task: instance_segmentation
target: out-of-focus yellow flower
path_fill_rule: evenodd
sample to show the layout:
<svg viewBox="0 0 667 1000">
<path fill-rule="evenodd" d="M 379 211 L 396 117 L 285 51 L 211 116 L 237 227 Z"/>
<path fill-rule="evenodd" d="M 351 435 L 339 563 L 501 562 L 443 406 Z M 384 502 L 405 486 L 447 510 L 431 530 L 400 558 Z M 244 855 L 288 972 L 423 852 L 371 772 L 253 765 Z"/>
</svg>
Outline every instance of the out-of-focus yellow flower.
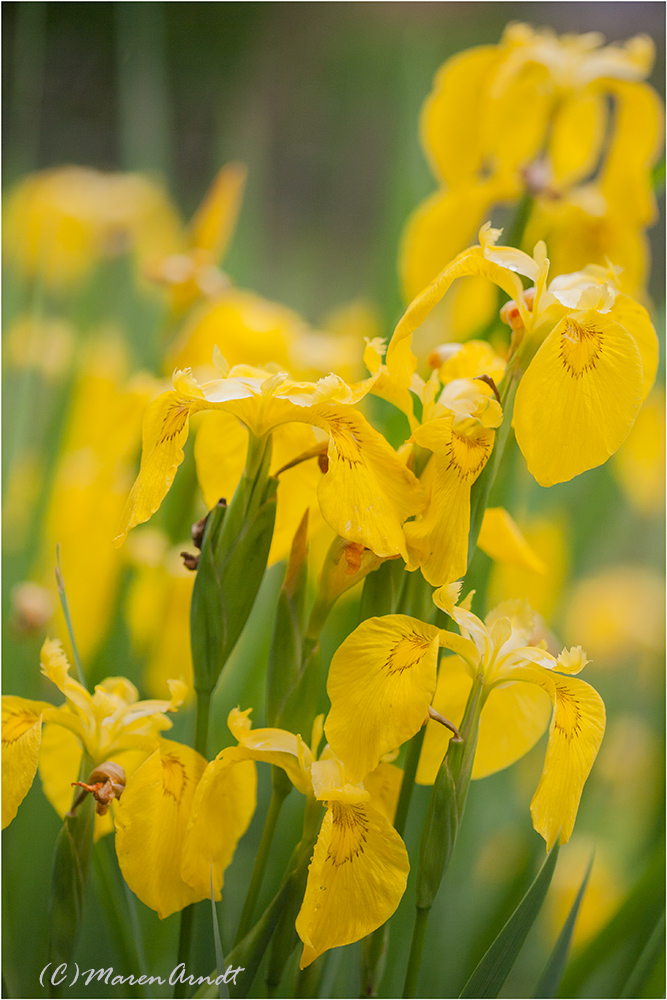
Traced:
<svg viewBox="0 0 667 1000">
<path fill-rule="evenodd" d="M 81 282 L 101 258 L 127 252 L 134 252 L 140 267 L 155 257 L 175 251 L 179 244 L 179 221 L 164 189 L 154 179 L 138 174 L 105 174 L 90 168 L 64 167 L 28 175 L 8 193 L 4 211 L 3 248 L 5 260 L 28 278 L 39 278 L 55 290 L 66 290 Z"/>
<path fill-rule="evenodd" d="M 656 389 L 646 401 L 627 439 L 615 456 L 612 465 L 612 471 L 632 504 L 641 513 L 648 516 L 659 514 L 664 509 L 665 497 L 665 394 L 663 389 Z"/>
<path fill-rule="evenodd" d="M 81 683 L 70 676 L 69 665 L 59 642 L 47 638 L 41 650 L 41 672 L 50 679 L 67 699 L 61 707 L 9 695 L 2 698 L 2 726 L 3 828 L 12 821 L 34 778 L 38 765 L 44 793 L 62 818 L 72 804 L 72 783 L 78 779 L 83 752 L 87 753 L 95 768 L 113 759 L 130 776 L 157 744 L 158 734 L 172 725 L 164 713 L 176 711 L 183 699 L 184 685 L 178 681 L 169 681 L 171 700 L 139 701 L 136 687 L 124 677 L 110 677 L 97 686 L 92 696 Z M 95 834 L 98 837 L 113 830 L 111 815 L 97 815 Z"/>
<path fill-rule="evenodd" d="M 218 266 L 226 251 L 234 231 L 241 206 L 245 186 L 247 170 L 243 164 L 230 163 L 220 169 L 186 231 L 181 234 L 175 246 L 167 248 L 167 255 L 147 261 L 146 275 L 167 288 L 173 312 L 182 313 L 201 297 L 213 297 L 229 287 L 229 279 L 219 270 Z"/>
<path fill-rule="evenodd" d="M 593 863 L 589 879 L 578 914 L 572 938 L 572 947 L 576 949 L 592 939 L 606 924 L 620 904 L 624 886 L 623 872 L 618 863 L 614 864 L 610 853 L 597 841 L 581 836 L 575 836 L 555 871 L 547 903 L 547 912 L 553 936 L 557 936 L 562 930 L 580 887 L 592 855 Z"/>
<path fill-rule="evenodd" d="M 599 33 L 559 37 L 547 29 L 535 31 L 526 24 L 509 25 L 499 45 L 478 47 L 456 55 L 441 67 L 422 111 L 422 140 L 429 163 L 442 188 L 418 207 L 408 223 L 402 242 L 400 264 L 407 299 L 413 299 L 468 242 L 496 205 L 516 204 L 523 193 L 533 196 L 533 206 L 526 227 L 526 246 L 545 238 L 553 247 L 553 271 L 557 274 L 575 271 L 592 262 L 603 265 L 608 257 L 624 268 L 622 289 L 629 294 L 642 293 L 649 251 L 642 230 L 656 218 L 651 171 L 659 150 L 663 116 L 659 96 L 644 81 L 653 64 L 653 43 L 641 35 L 622 45 L 605 46 Z M 456 291 L 469 310 L 449 311 L 448 319 L 455 336 L 468 335 L 484 327 L 493 311 L 493 303 L 475 278 L 467 278 L 468 289 Z"/>
<path fill-rule="evenodd" d="M 11 324 L 6 333 L 4 352 L 5 364 L 19 370 L 32 369 L 38 372 L 47 380 L 54 380 L 65 374 L 69 369 L 74 354 L 76 337 L 74 329 L 71 324 L 61 319 L 51 318 L 38 319 L 32 316 L 21 316 Z"/>
<path fill-rule="evenodd" d="M 641 566 L 626 565 L 612 567 L 578 582 L 572 590 L 565 617 L 564 630 L 566 637 L 577 635 L 585 644 L 597 666 L 615 666 L 640 653 L 656 652 L 664 648 L 665 589 L 662 576 L 649 568 Z"/>
<path fill-rule="evenodd" d="M 531 567 L 525 559 L 522 564 L 517 558 L 497 561 L 491 569 L 487 592 L 489 604 L 493 606 L 511 598 L 524 599 L 546 622 L 551 620 L 558 605 L 563 587 L 569 571 L 569 535 L 561 516 L 553 519 L 540 518 L 521 525 L 522 535 L 533 556 L 547 569 L 540 572 L 534 562 Z M 483 523 L 480 535 L 482 542 L 485 528 Z M 582 644 L 588 649 L 588 644 L 582 637 Z M 493 554 L 486 548 L 487 554 Z"/>
<path fill-rule="evenodd" d="M 130 562 L 134 565 L 134 574 L 127 593 L 126 604 L 126 619 L 133 648 L 145 666 L 144 683 L 151 694 L 164 690 L 168 678 L 177 677 L 185 682 L 188 697 L 192 695 L 192 669 L 190 639 L 190 606 L 195 574 L 184 567 L 180 552 L 185 546 L 171 547 L 167 538 L 159 530 L 148 528 L 132 536 L 128 545 Z"/>
<path fill-rule="evenodd" d="M 78 646 L 84 660 L 93 655 L 108 628 L 123 560 L 113 546 L 113 539 L 130 483 L 138 434 L 144 409 L 156 391 L 157 382 L 143 373 L 127 378 L 127 350 L 119 338 L 106 336 L 82 354 L 61 451 L 55 473 L 51 498 L 46 514 L 38 577 L 47 585 L 53 586 L 56 544 L 60 544 L 63 573 L 74 618 Z"/>
<path fill-rule="evenodd" d="M 187 437 L 190 414 L 208 410 L 219 410 L 236 416 L 256 437 L 263 437 L 282 424 L 297 422 L 314 426 L 328 434 L 327 471 L 318 484 L 318 500 L 325 520 L 341 536 L 360 543 L 381 556 L 407 554 L 402 524 L 424 506 L 423 492 L 417 480 L 385 440 L 354 407 L 371 388 L 372 379 L 350 387 L 333 374 L 314 383 L 290 381 L 285 372 L 272 373 L 247 366 L 236 366 L 217 379 L 200 386 L 189 372 L 176 372 L 173 391 L 159 396 L 148 409 L 144 420 L 142 465 L 124 512 L 119 540 L 134 526 L 147 520 L 156 511 L 170 487 L 183 455 L 183 445 Z M 320 445 L 314 451 L 324 453 Z"/>
<path fill-rule="evenodd" d="M 456 279 L 464 275 L 483 275 L 511 297 L 500 314 L 514 329 L 514 351 L 525 370 L 516 393 L 513 420 L 517 441 L 535 478 L 543 487 L 567 480 L 606 461 L 627 437 L 639 410 L 655 379 L 658 359 L 657 338 L 647 312 L 637 301 L 619 292 L 613 269 L 590 266 L 581 272 L 556 277 L 547 285 L 549 263 L 543 242 L 536 245 L 533 258 L 514 247 L 494 245 L 501 232 L 486 225 L 479 231 L 480 244 L 461 252 L 410 305 L 395 330 L 387 352 L 387 372 L 407 388 L 418 363 L 409 346 L 412 334 Z M 524 293 L 519 274 L 529 278 L 535 285 Z"/>
</svg>

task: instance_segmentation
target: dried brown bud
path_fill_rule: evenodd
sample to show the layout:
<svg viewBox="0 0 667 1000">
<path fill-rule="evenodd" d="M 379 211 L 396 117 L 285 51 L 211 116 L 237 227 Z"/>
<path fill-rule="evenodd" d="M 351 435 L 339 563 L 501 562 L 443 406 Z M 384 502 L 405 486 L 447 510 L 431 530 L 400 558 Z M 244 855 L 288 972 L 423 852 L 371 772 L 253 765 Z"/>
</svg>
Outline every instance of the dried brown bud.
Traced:
<svg viewBox="0 0 667 1000">
<path fill-rule="evenodd" d="M 72 787 L 78 786 L 83 789 L 73 804 L 68 815 L 75 815 L 76 810 L 85 797 L 85 793 L 92 793 L 96 801 L 96 812 L 100 815 L 105 815 L 113 799 L 119 799 L 125 788 L 126 776 L 123 767 L 112 761 L 107 761 L 92 770 L 89 775 L 87 782 L 73 782 Z"/>
<path fill-rule="evenodd" d="M 182 551 L 180 555 L 183 560 L 183 564 L 185 568 L 191 571 L 196 571 L 198 567 L 199 555 L 190 553 L 186 551 Z"/>
</svg>

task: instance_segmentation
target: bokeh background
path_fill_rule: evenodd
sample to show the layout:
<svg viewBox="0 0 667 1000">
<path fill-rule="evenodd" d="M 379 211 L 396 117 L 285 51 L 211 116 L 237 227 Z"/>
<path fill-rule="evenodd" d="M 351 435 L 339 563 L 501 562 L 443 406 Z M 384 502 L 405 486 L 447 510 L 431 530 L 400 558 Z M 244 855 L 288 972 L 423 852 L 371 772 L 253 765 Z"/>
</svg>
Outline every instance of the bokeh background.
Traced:
<svg viewBox="0 0 667 1000">
<path fill-rule="evenodd" d="M 664 4 L 651 3 L 7 3 L 3 4 L 4 192 L 32 171 L 68 164 L 147 172 L 165 182 L 183 219 L 189 219 L 221 164 L 233 160 L 248 164 L 248 185 L 236 233 L 224 265 L 236 284 L 293 308 L 315 327 L 326 325 L 339 307 L 359 300 L 371 306 L 379 334 L 388 335 L 403 306 L 396 271 L 397 248 L 407 215 L 434 187 L 418 139 L 418 114 L 436 68 L 452 54 L 473 45 L 497 42 L 507 21 L 519 20 L 567 34 L 600 29 L 611 42 L 642 32 L 652 36 L 658 50 L 652 82 L 664 96 Z M 474 571 L 488 589 L 490 606 L 510 588 L 542 602 L 552 629 L 565 643 L 582 643 L 593 661 L 586 675 L 607 701 L 610 728 L 585 794 L 575 836 L 562 855 L 547 906 L 501 995 L 530 996 L 595 847 L 595 865 L 563 996 L 616 996 L 662 907 L 664 810 L 664 536 L 660 470 L 648 502 L 632 490 L 636 466 L 621 452 L 618 460 L 546 492 L 531 482 L 517 457 L 501 497 L 552 569 L 547 580 L 506 578 L 481 555 Z M 163 315 L 118 260 L 99 269 L 75 300 L 41 301 L 11 273 L 5 278 L 4 325 L 11 332 L 25 312 L 39 310 L 73 326 L 77 340 L 58 389 L 21 359 L 21 341 L 15 333 L 5 357 L 5 488 L 22 454 L 36 455 L 43 473 L 38 488 L 11 495 L 9 522 L 5 519 L 4 691 L 31 697 L 55 698 L 38 677 L 38 653 L 46 628 L 17 628 L 15 586 L 33 579 L 44 541 L 43 523 L 71 405 L 69 373 L 104 323 L 122 331 L 134 361 L 159 373 L 155 346 Z M 468 973 L 525 889 L 543 856 L 543 844 L 530 825 L 527 805 L 540 773 L 544 742 L 517 766 L 473 786 L 456 856 L 429 927 L 421 996 L 457 996 Z M 36 784 L 4 835 L 5 996 L 30 997 L 44 963 L 51 855 L 60 822 Z M 284 566 L 270 569 L 248 629 L 216 694 L 211 747 L 231 742 L 224 723 L 229 706 L 253 704 L 261 717 L 263 681 L 274 603 Z M 81 965 L 134 970 L 99 901 L 117 892 L 112 844 L 105 844 L 108 858 L 94 868 L 79 954 Z M 125 600 L 134 570 L 125 566 L 103 641 L 92 660 L 91 675 L 128 674 L 146 695 L 143 652 L 131 643 Z M 260 836 L 270 782 L 265 773 L 259 810 L 228 874 L 220 914 L 225 933 L 231 936 Z M 150 970 L 163 975 L 173 967 L 178 924 L 137 905 Z M 331 955 L 320 996 L 357 996 L 359 947 Z M 385 984 L 393 984 L 406 963 L 414 890 L 409 890 L 394 921 Z M 659 325 L 664 325 L 664 236 L 661 223 L 652 229 L 653 266 L 650 291 Z M 325 657 L 356 624 L 358 593 L 338 609 L 324 636 Z M 302 806 L 292 794 L 280 822 L 276 871 L 289 856 Z M 664 399 L 658 395 L 634 451 L 648 437 L 654 444 L 653 471 L 664 450 Z M 196 974 L 215 966 L 209 914 L 198 912 Z M 406 839 L 414 858 L 429 790 L 417 788 Z M 175 541 L 187 538 L 190 515 L 173 502 L 161 523 Z M 650 975 L 640 996 L 665 995 L 660 968 Z M 192 719 L 185 711 L 176 720 L 173 738 L 188 740 Z M 101 987 L 98 996 L 141 996 Z M 77 539 L 85 572 L 87 538 Z M 95 565 L 83 586 L 95 590 Z"/>
</svg>

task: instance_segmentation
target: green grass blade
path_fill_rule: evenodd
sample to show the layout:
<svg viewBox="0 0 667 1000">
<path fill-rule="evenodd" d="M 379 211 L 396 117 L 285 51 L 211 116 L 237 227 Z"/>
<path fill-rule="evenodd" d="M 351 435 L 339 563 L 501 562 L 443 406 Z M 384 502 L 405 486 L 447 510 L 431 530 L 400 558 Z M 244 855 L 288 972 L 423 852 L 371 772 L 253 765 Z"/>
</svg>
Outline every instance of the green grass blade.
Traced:
<svg viewBox="0 0 667 1000">
<path fill-rule="evenodd" d="M 587 887 L 593 864 L 593 854 L 589 863 L 579 890 L 564 925 L 542 975 L 536 987 L 534 996 L 543 1000 L 556 997 L 558 986 L 564 970 L 578 913 Z"/>
<path fill-rule="evenodd" d="M 559 989 L 559 995 L 563 997 L 574 997 L 583 995 L 585 982 L 600 968 L 604 966 L 612 954 L 642 933 L 648 936 L 664 905 L 664 844 L 658 844 L 644 871 L 620 907 L 594 939 L 580 950 L 568 965 Z"/>
<path fill-rule="evenodd" d="M 663 912 L 638 958 L 619 996 L 623 1000 L 632 1000 L 632 998 L 640 997 L 658 961 L 665 946 L 665 916 Z"/>
<path fill-rule="evenodd" d="M 212 917 L 213 931 L 217 969 L 220 970 L 220 976 L 222 975 L 225 968 L 219 924 L 214 895 L 213 877 L 212 864 L 211 865 L 211 895 Z M 230 994 L 227 986 L 224 982 L 218 982 L 218 996 L 219 1000 L 229 1000 Z"/>
<path fill-rule="evenodd" d="M 539 873 L 523 898 L 472 974 L 460 995 L 461 998 L 493 998 L 497 996 L 511 969 L 539 912 L 551 882 L 558 854 L 558 843 L 549 852 Z"/>
</svg>

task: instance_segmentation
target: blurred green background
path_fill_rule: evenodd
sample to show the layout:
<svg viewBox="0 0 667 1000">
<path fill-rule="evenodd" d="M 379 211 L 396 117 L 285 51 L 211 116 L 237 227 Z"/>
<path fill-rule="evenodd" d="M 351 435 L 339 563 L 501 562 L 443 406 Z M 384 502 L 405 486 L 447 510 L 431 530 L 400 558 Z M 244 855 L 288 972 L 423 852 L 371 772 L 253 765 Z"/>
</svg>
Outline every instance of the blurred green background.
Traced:
<svg viewBox="0 0 667 1000">
<path fill-rule="evenodd" d="M 449 55 L 473 45 L 497 42 L 507 21 L 521 20 L 567 33 L 600 30 L 613 42 L 643 31 L 657 43 L 653 84 L 664 94 L 664 4 L 658 3 L 8 3 L 3 4 L 4 188 L 29 171 L 64 164 L 147 171 L 164 177 L 184 219 L 190 216 L 222 162 L 241 159 L 249 168 L 248 186 L 235 239 L 224 265 L 236 283 L 294 308 L 315 325 L 341 304 L 361 296 L 377 305 L 386 335 L 402 310 L 395 265 L 398 243 L 407 215 L 434 186 L 418 142 L 418 115 L 435 70 Z M 558 865 L 566 873 L 566 855 L 576 859 L 571 877 L 575 892 L 595 843 L 600 873 L 589 916 L 593 936 L 579 942 L 565 996 L 615 996 L 656 921 L 662 900 L 661 841 L 663 830 L 663 654 L 643 604 L 625 603 L 627 618 L 646 640 L 628 644 L 610 668 L 598 660 L 586 673 L 607 703 L 611 723 L 600 760 L 585 794 L 574 838 Z M 429 926 L 421 986 L 423 997 L 454 996 L 540 864 L 544 845 L 530 826 L 528 806 L 543 760 L 544 742 L 516 767 L 474 785 L 455 857 Z M 658 581 L 663 574 L 664 533 L 661 516 L 635 512 L 606 466 L 547 492 L 534 485 L 519 460 L 501 498 L 512 512 L 569 516 L 570 583 L 619 564 L 645 567 Z M 39 996 L 36 980 L 43 966 L 51 853 L 60 822 L 36 783 L 4 837 L 5 996 Z M 232 742 L 224 724 L 228 707 L 253 705 L 261 718 L 264 668 L 281 565 L 270 570 L 252 619 L 216 694 L 211 748 Z M 529 997 L 567 912 L 565 873 L 501 995 Z M 108 889 L 96 867 L 78 957 L 82 968 L 115 966 L 120 971 L 135 971 L 99 905 Z M 261 833 L 269 790 L 268 769 L 263 769 L 259 810 L 227 876 L 220 914 L 228 946 Z M 54 698 L 36 680 L 40 637 L 19 638 L 5 631 L 5 691 L 28 696 Z M 160 923 L 154 913 L 139 905 L 149 968 L 162 976 L 173 968 L 178 918 Z M 383 996 L 392 996 L 405 968 L 414 897 L 411 886 L 394 920 Z M 360 947 L 356 945 L 329 957 L 320 996 L 357 996 Z M 275 870 L 262 896 L 268 901 L 296 836 L 302 801 L 292 792 L 279 827 Z M 139 673 L 122 634 L 109 642 L 95 673 Z M 355 625 L 358 594 L 338 608 L 325 633 L 325 658 Z M 199 904 L 195 972 L 203 975 L 215 965 L 208 909 Z M 651 233 L 654 257 L 651 292 L 663 315 L 664 239 L 659 225 Z M 131 340 L 140 338 L 144 313 L 128 291 L 128 300 L 112 303 Z M 405 839 L 414 861 L 429 791 L 418 787 Z M 5 619 L 11 586 L 24 578 L 34 552 L 9 558 L 5 571 Z M 562 596 L 550 626 L 560 637 L 566 627 L 570 591 Z M 24 432 L 30 438 L 43 406 L 49 420 L 49 400 L 34 400 Z M 665 995 L 660 969 L 645 983 L 641 997 Z M 176 719 L 173 738 L 187 740 L 192 720 L 184 713 Z M 139 996 L 139 991 L 96 988 L 97 996 Z M 14 441 L 19 420 L 9 408 L 4 430 Z M 483 581 L 490 568 L 481 555 L 474 570 Z M 16 305 L 9 293 L 4 312 L 10 320 Z M 74 987 L 71 996 L 92 996 L 90 989 Z M 110 838 L 101 845 L 113 862 Z"/>
</svg>

